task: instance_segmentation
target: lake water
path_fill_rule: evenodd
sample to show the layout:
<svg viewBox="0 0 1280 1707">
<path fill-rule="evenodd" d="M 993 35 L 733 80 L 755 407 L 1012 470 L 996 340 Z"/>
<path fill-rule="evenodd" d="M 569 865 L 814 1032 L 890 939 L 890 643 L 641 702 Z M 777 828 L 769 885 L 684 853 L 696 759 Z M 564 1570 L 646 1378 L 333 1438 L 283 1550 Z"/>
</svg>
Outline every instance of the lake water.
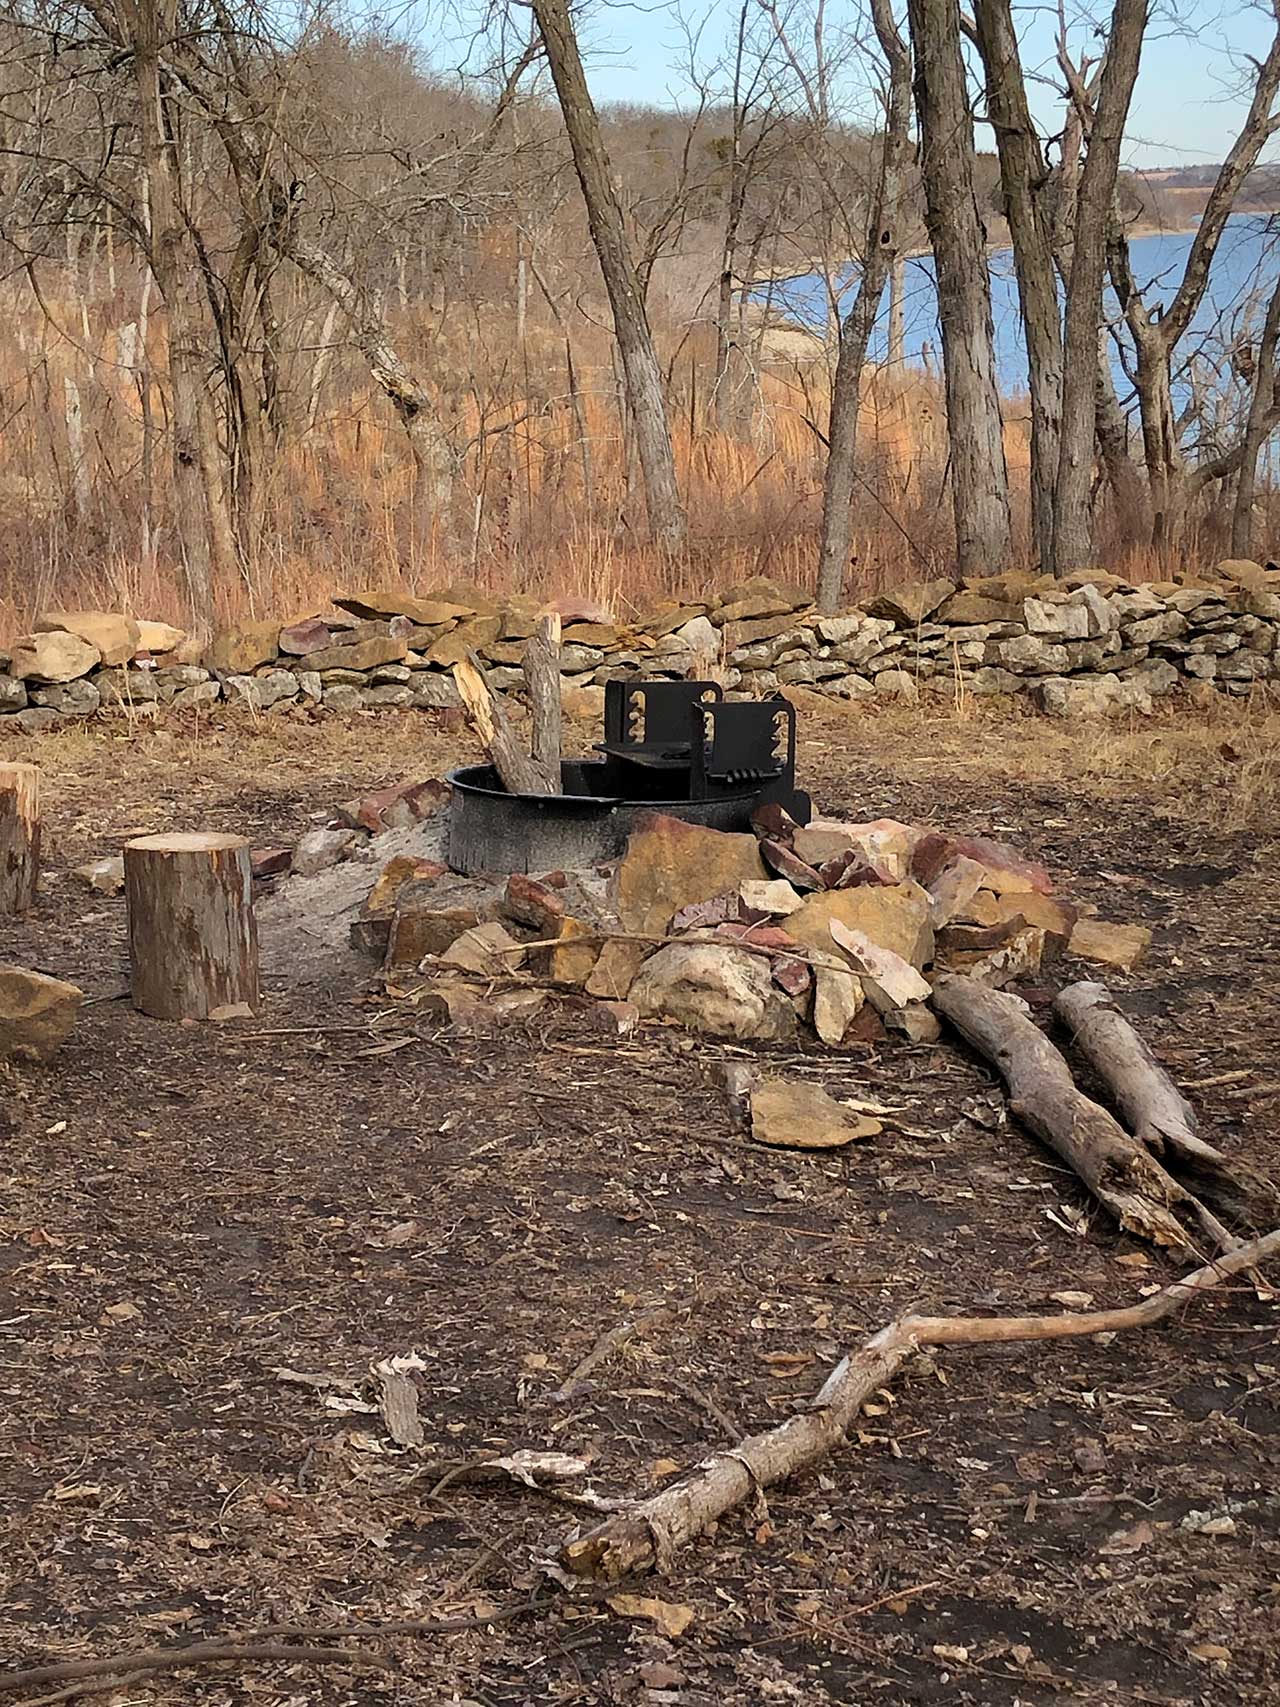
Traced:
<svg viewBox="0 0 1280 1707">
<path fill-rule="evenodd" d="M 1229 219 L 1215 258 L 1208 293 L 1182 347 L 1187 352 L 1200 341 L 1208 358 L 1202 378 L 1212 385 L 1213 368 L 1221 367 L 1225 349 L 1236 335 L 1260 329 L 1270 289 L 1280 271 L 1280 215 L 1246 214 Z M 1011 251 L 996 251 L 990 258 L 996 353 L 1001 389 L 1008 394 L 1026 389 L 1027 371 Z M 904 297 L 905 353 L 907 361 L 941 372 L 941 349 L 932 256 L 922 256 L 906 262 Z M 1192 238 L 1190 232 L 1145 236 L 1130 240 L 1133 273 L 1149 304 L 1170 300 L 1183 273 Z M 828 318 L 826 285 L 819 274 L 785 280 L 755 294 L 798 321 L 816 328 L 824 327 Z M 887 353 L 888 291 L 870 352 L 873 360 L 883 361 Z M 1122 400 L 1131 391 L 1116 353 L 1116 381 Z M 1108 289 L 1107 313 L 1118 322 L 1120 307 Z M 856 288 L 857 272 L 851 270 L 846 291 Z"/>
</svg>

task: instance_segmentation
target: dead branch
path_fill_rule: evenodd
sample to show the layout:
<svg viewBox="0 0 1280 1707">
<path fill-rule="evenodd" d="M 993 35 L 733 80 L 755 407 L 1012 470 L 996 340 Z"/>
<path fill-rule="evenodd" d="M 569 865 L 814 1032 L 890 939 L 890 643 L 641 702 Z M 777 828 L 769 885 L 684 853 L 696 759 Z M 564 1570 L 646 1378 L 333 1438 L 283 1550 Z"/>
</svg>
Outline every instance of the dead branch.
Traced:
<svg viewBox="0 0 1280 1707">
<path fill-rule="evenodd" d="M 1198 1135 L 1196 1114 L 1138 1032 L 1114 1005 L 1106 986 L 1097 982 L 1081 982 L 1065 987 L 1054 1002 L 1054 1014 L 1069 1030 L 1073 1042 L 1107 1085 L 1133 1135 L 1156 1156 L 1166 1156 L 1187 1170 L 1201 1192 L 1230 1213 L 1244 1215 L 1264 1204 L 1274 1213 L 1277 1192 L 1265 1179 L 1246 1168 L 1235 1167 L 1223 1153 Z"/>
<path fill-rule="evenodd" d="M 1136 1305 L 1088 1313 L 994 1318 L 903 1316 L 886 1326 L 838 1364 L 806 1410 L 774 1428 L 704 1460 L 687 1477 L 564 1546 L 561 1561 L 579 1576 L 610 1582 L 630 1574 L 664 1567 L 676 1551 L 756 1493 L 820 1463 L 840 1445 L 865 1401 L 893 1378 L 922 1347 L 1042 1341 L 1120 1332 L 1151 1325 L 1172 1314 L 1183 1302 L 1280 1253 L 1279 1229 L 1183 1277 Z"/>
<path fill-rule="evenodd" d="M 993 1063 L 1006 1082 L 1012 1112 L 1065 1161 L 1126 1230 L 1164 1246 L 1195 1251 L 1197 1238 L 1178 1216 L 1180 1212 L 1221 1250 L 1231 1250 L 1236 1241 L 1202 1201 L 1183 1187 L 1108 1112 L 1077 1089 L 1065 1058 L 1030 1018 L 1024 1002 L 964 975 L 943 973 L 934 980 L 933 1004 L 975 1049 Z"/>
<path fill-rule="evenodd" d="M 687 1301 L 657 1307 L 639 1316 L 622 1321 L 599 1337 L 592 1347 L 579 1362 L 552 1396 L 555 1401 L 562 1402 L 572 1397 L 576 1388 L 593 1371 L 639 1334 L 650 1328 L 665 1324 L 687 1305 Z"/>
<path fill-rule="evenodd" d="M 466 658 L 454 665 L 452 673 L 467 717 L 507 790 L 512 793 L 540 794 L 546 792 L 542 769 L 524 750 L 511 728 L 499 698 L 490 689 L 483 667 L 474 651 L 468 651 Z"/>
<path fill-rule="evenodd" d="M 322 1643 L 337 1640 L 384 1641 L 394 1637 L 461 1633 L 508 1622 L 546 1610 L 552 1602 L 531 1598 L 482 1614 L 430 1620 L 396 1620 L 373 1624 L 349 1623 L 330 1625 L 284 1624 L 264 1627 L 241 1635 L 37 1666 L 0 1675 L 0 1693 L 55 1683 L 109 1677 L 115 1681 L 148 1671 L 171 1670 L 229 1661 L 302 1660 L 319 1663 L 378 1663 L 358 1649 L 297 1646 L 293 1643 Z M 35 1707 L 31 1702 L 18 1707 Z"/>
</svg>

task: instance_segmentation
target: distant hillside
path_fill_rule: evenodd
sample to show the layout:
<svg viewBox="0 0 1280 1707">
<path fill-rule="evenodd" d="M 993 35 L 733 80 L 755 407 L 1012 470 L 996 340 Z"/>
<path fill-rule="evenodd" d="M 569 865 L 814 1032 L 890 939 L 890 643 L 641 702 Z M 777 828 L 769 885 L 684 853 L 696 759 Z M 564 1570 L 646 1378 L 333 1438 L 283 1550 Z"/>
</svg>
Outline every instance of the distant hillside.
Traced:
<svg viewBox="0 0 1280 1707">
<path fill-rule="evenodd" d="M 1221 169 L 1220 164 L 1212 163 L 1154 169 L 1135 174 L 1149 185 L 1156 203 L 1171 213 L 1177 211 L 1187 215 L 1200 212 Z M 1280 210 L 1280 162 L 1257 165 L 1249 175 L 1235 201 L 1236 211 L 1270 212 Z"/>
</svg>

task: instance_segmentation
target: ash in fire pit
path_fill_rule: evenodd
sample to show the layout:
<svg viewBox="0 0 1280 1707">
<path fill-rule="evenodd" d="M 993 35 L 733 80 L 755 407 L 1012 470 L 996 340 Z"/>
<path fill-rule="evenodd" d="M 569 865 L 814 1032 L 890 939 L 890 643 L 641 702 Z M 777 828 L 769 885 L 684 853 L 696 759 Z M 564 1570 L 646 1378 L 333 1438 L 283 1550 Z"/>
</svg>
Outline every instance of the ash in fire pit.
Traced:
<svg viewBox="0 0 1280 1707">
<path fill-rule="evenodd" d="M 767 801 L 778 802 L 798 824 L 809 821 L 810 799 L 795 787 L 795 710 L 782 696 L 759 701 L 727 701 L 715 682 L 614 681 L 606 687 L 604 740 L 595 745 L 601 758 L 561 762 L 562 794 L 510 793 L 491 764 L 454 770 L 448 851 L 449 865 L 463 874 L 529 872 L 592 865 L 621 854 L 639 813 L 658 810 L 688 822 L 723 830 L 748 830 L 755 807 Z"/>
</svg>

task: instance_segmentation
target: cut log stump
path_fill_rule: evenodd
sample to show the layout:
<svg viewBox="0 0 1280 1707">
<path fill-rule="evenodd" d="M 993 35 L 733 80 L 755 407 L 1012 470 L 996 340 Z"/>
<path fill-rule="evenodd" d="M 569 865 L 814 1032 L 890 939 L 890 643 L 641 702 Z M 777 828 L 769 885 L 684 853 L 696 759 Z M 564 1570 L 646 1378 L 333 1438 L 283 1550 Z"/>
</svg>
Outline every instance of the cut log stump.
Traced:
<svg viewBox="0 0 1280 1707">
<path fill-rule="evenodd" d="M 257 933 L 251 897 L 250 845 L 247 839 L 232 835 L 188 833 L 142 837 L 127 844 L 124 853 L 133 1001 L 140 1011 L 159 1018 L 206 1019 L 226 1009 L 256 1008 L 259 998 Z"/>
<path fill-rule="evenodd" d="M 34 764 L 18 762 L 0 763 L 0 915 L 20 914 L 28 910 L 35 901 L 39 872 L 40 828 L 39 769 Z"/>
</svg>

